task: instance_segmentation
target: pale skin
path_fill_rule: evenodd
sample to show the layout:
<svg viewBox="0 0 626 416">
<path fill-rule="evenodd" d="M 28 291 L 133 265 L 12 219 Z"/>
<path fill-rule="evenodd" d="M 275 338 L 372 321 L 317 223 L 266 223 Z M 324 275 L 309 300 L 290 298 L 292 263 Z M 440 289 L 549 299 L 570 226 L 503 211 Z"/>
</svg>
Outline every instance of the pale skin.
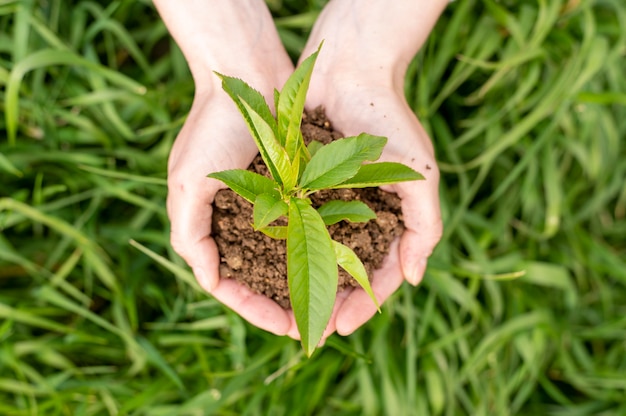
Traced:
<svg viewBox="0 0 626 416">
<path fill-rule="evenodd" d="M 167 0 L 153 0 L 170 33 L 184 52 L 196 85 L 196 92 L 190 113 L 173 146 L 169 160 L 167 209 L 171 224 L 171 246 L 189 263 L 201 287 L 253 324 L 274 334 L 300 338 L 292 311 L 283 309 L 265 296 L 254 293 L 232 280 L 220 278 L 218 271 L 219 257 L 211 232 L 212 201 L 217 191 L 225 186 L 220 182 L 206 177 L 207 173 L 236 168 L 246 168 L 257 153 L 257 149 L 240 114 L 228 96 L 221 89 L 220 81 L 213 71 L 242 78 L 261 92 L 271 104 L 274 88 L 280 89 L 293 70 L 293 66 L 278 36 L 268 9 L 263 0 L 225 1 L 188 0 L 183 3 Z M 422 279 L 428 258 L 441 237 L 442 229 L 438 192 L 439 175 L 430 139 L 404 99 L 403 82 L 408 64 L 422 46 L 447 3 L 442 0 L 371 0 L 365 8 L 359 0 L 331 0 L 319 16 L 303 53 L 303 58 L 312 54 L 324 39 L 324 45 L 316 63 L 307 99 L 307 109 L 323 105 L 337 130 L 348 136 L 363 132 L 389 137 L 381 159 L 407 164 L 424 175 L 427 180 L 403 183 L 383 188 L 400 196 L 406 230 L 399 240 L 395 241 L 381 269 L 374 273 L 372 287 L 381 304 L 406 280 L 416 286 Z M 376 312 L 375 304 L 361 288 L 339 293 L 324 339 L 334 332 L 344 335 L 350 334 L 370 319 Z"/>
</svg>

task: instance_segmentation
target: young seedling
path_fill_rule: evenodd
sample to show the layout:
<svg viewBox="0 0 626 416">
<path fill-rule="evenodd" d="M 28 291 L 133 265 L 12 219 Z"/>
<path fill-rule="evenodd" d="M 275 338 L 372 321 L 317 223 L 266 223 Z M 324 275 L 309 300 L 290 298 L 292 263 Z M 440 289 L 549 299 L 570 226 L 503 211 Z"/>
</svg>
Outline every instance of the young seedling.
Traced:
<svg viewBox="0 0 626 416">
<path fill-rule="evenodd" d="M 348 247 L 332 239 L 326 227 L 339 221 L 366 222 L 377 217 L 375 213 L 361 201 L 329 201 L 317 209 L 312 207 L 309 197 L 312 193 L 326 189 L 375 187 L 387 184 L 423 179 L 421 175 L 403 164 L 390 162 L 364 163 L 378 160 L 386 143 L 387 138 L 366 134 L 340 139 L 323 146 L 316 142 L 305 145 L 300 128 L 306 95 L 315 61 L 320 49 L 302 62 L 290 77 L 281 91 L 274 92 L 275 118 L 261 94 L 241 80 L 220 74 L 223 88 L 233 100 L 242 114 L 272 178 L 241 169 L 235 169 L 212 173 L 207 176 L 221 181 L 253 205 L 253 228 L 275 239 L 286 239 L 288 280 L 291 304 L 305 353 L 310 356 L 318 345 L 331 316 L 336 297 L 338 281 L 338 265 L 348 272 L 364 288 L 378 308 L 377 301 L 370 285 L 365 268 L 355 253 Z M 287 226 L 271 225 L 281 217 L 287 217 Z"/>
</svg>

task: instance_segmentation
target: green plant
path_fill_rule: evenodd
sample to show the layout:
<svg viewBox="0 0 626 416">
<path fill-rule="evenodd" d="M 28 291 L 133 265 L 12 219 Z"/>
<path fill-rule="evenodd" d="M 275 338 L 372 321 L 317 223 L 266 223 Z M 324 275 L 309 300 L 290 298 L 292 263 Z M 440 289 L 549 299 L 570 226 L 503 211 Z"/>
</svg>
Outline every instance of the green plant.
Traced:
<svg viewBox="0 0 626 416">
<path fill-rule="evenodd" d="M 305 352 L 310 356 L 318 344 L 329 321 L 335 301 L 338 279 L 338 265 L 348 272 L 364 289 L 378 306 L 365 269 L 357 255 L 348 247 L 332 239 L 326 227 L 340 221 L 365 222 L 375 218 L 376 214 L 362 201 L 329 201 L 317 209 L 312 207 L 309 195 L 323 189 L 372 187 L 404 181 L 423 179 L 421 175 L 403 164 L 392 162 L 364 163 L 378 160 L 386 143 L 387 138 L 366 134 L 340 139 L 326 145 L 315 142 L 305 145 L 300 127 L 306 94 L 316 58 L 319 53 L 319 49 L 299 66 L 287 81 L 281 92 L 274 91 L 276 119 L 260 93 L 241 80 L 219 74 L 223 88 L 235 102 L 245 119 L 262 157 L 270 172 L 272 179 L 247 170 L 237 169 L 213 173 L 207 176 L 222 181 L 242 197 L 253 204 L 253 228 L 275 239 L 286 239 L 288 279 L 291 302 Z M 281 217 L 288 217 L 287 226 L 270 225 Z"/>
<path fill-rule="evenodd" d="M 194 85 L 183 56 L 171 43 L 150 2 L 74 2 L 3 1 L 0 10 L 2 48 L 0 70 L 0 153 L 20 174 L 0 166 L 0 415 L 234 415 L 485 415 L 626 415 L 626 318 L 626 83 L 623 71 L 626 46 L 626 4 L 620 0 L 593 2 L 496 2 L 458 1 L 450 3 L 406 77 L 406 98 L 433 139 L 442 176 L 440 188 L 446 235 L 429 259 L 429 267 L 418 291 L 404 285 L 389 298 L 383 313 L 350 337 L 330 337 L 312 362 L 288 340 L 255 328 L 199 289 L 185 262 L 172 251 L 165 203 L 167 155 L 192 103 Z M 313 20 L 303 21 L 326 2 L 298 0 L 275 1 L 278 26 L 295 57 L 304 45 Z M 90 61 L 94 65 L 46 65 L 38 59 L 52 51 Z M 107 76 L 111 70 L 147 89 L 145 96 Z M 9 145 L 4 118 L 17 117 L 16 146 Z M 18 97 L 10 114 L 5 99 L 12 90 Z M 14 70 L 24 77 L 7 75 Z"/>
</svg>

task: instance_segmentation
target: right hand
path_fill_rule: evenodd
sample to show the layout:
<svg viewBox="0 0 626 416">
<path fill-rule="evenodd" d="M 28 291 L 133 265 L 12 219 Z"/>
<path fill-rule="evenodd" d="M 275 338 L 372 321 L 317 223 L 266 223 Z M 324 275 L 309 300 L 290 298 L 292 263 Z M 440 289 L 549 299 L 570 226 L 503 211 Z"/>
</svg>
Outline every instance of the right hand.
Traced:
<svg viewBox="0 0 626 416">
<path fill-rule="evenodd" d="M 175 251 L 180 254 L 193 270 L 199 284 L 221 302 L 258 327 L 278 335 L 286 335 L 293 324 L 293 313 L 285 310 L 272 300 L 251 290 L 231 279 L 220 278 L 219 273 L 220 256 L 215 241 L 211 237 L 212 203 L 218 190 L 225 188 L 222 182 L 207 178 L 207 174 L 227 169 L 247 168 L 258 151 L 241 115 L 232 101 L 222 90 L 216 90 L 197 94 L 188 117 L 173 146 L 168 162 L 168 186 L 167 209 L 171 224 L 171 244 Z"/>
<path fill-rule="evenodd" d="M 294 321 L 292 312 L 283 310 L 278 304 L 262 295 L 252 293 L 248 288 L 230 279 L 221 279 L 219 275 L 219 253 L 215 242 L 211 237 L 212 203 L 217 191 L 225 187 L 220 181 L 207 178 L 207 174 L 221 170 L 247 167 L 258 151 L 236 106 L 220 86 L 221 82 L 213 71 L 240 78 L 264 94 L 266 102 L 273 103 L 273 88 L 280 88 L 293 71 L 293 65 L 282 44 L 264 0 L 248 0 L 243 8 L 240 2 L 215 2 L 199 0 L 187 0 L 184 8 L 169 0 L 153 0 L 172 35 L 180 47 L 188 63 L 196 85 L 196 95 L 188 118 L 177 138 L 170 154 L 168 170 L 168 213 L 171 224 L 171 244 L 192 268 L 200 285 L 217 299 L 256 326 L 279 335 L 293 334 Z"/>
</svg>

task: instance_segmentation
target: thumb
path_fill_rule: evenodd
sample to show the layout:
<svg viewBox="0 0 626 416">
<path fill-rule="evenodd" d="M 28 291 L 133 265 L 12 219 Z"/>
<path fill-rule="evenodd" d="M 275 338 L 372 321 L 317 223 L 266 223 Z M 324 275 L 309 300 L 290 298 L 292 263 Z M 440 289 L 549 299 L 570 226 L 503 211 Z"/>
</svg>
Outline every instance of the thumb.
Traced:
<svg viewBox="0 0 626 416">
<path fill-rule="evenodd" d="M 432 168 L 426 172 L 422 172 L 426 179 L 421 181 L 408 182 L 396 185 L 396 191 L 401 199 L 403 218 L 406 229 L 401 238 L 399 251 L 399 255 L 403 273 L 406 280 L 413 285 L 419 284 L 423 277 L 425 271 L 428 258 L 441 238 L 443 230 L 438 191 L 439 179 L 439 173 L 436 168 Z"/>
<path fill-rule="evenodd" d="M 217 246 L 214 240 L 210 237 L 212 217 L 212 208 L 211 204 L 215 193 L 220 185 L 215 181 L 203 178 L 204 182 L 194 186 L 187 183 L 180 183 L 176 179 L 179 175 L 174 175 L 167 179 L 169 189 L 167 201 L 167 209 L 171 224 L 171 233 L 170 238 L 172 247 L 187 263 L 191 267 L 198 282 L 207 292 L 211 292 L 217 285 L 219 281 L 219 273 L 218 269 L 219 257 Z"/>
</svg>

